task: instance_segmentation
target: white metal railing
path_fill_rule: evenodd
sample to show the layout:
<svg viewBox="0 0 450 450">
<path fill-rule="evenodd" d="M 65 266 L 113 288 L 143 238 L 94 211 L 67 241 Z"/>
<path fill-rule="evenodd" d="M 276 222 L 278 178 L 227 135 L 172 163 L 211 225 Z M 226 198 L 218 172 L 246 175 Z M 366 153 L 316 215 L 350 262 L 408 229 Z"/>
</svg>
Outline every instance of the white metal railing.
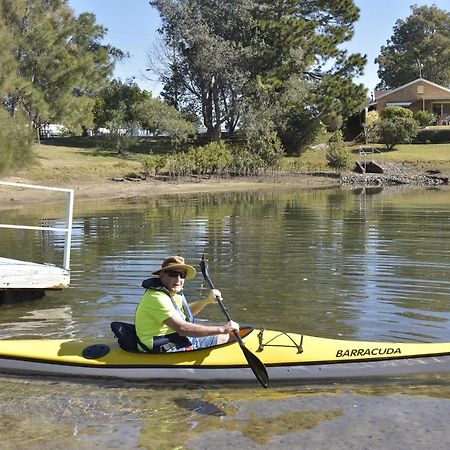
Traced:
<svg viewBox="0 0 450 450">
<path fill-rule="evenodd" d="M 366 155 L 374 155 L 377 153 L 381 155 L 381 164 L 383 164 L 383 152 L 382 152 L 376 148 L 372 147 L 370 149 L 366 149 L 360 148 L 359 151 L 360 156 L 362 156 L 363 157 L 364 165 L 367 166 L 367 162 Z"/>
<path fill-rule="evenodd" d="M 0 228 L 35 230 L 52 231 L 65 233 L 63 268 L 68 271 L 70 267 L 70 256 L 72 232 L 73 209 L 74 201 L 74 190 L 72 189 L 59 188 L 35 185 L 21 184 L 22 183 L 4 182 L 0 181 L 0 185 L 24 188 L 64 192 L 68 194 L 67 200 L 66 217 L 66 228 L 58 227 L 46 227 L 5 224 L 0 224 Z"/>
</svg>

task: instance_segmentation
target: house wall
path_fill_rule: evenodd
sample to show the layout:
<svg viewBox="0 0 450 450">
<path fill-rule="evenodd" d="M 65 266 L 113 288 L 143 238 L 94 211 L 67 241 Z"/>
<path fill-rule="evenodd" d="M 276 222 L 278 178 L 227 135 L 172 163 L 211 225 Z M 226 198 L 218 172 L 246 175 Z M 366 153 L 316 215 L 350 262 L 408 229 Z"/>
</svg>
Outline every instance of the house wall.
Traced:
<svg viewBox="0 0 450 450">
<path fill-rule="evenodd" d="M 433 103 L 443 103 L 450 102 L 450 93 L 436 86 L 431 85 L 420 80 L 417 81 L 417 82 L 399 89 L 391 94 L 387 94 L 381 98 L 377 98 L 377 110 L 381 111 L 385 108 L 387 103 L 396 102 L 412 102 L 408 108 L 415 112 L 424 109 L 431 112 Z M 418 93 L 418 86 L 423 86 L 423 93 Z M 435 99 L 431 100 L 427 99 L 423 101 L 423 97 L 432 97 Z"/>
</svg>

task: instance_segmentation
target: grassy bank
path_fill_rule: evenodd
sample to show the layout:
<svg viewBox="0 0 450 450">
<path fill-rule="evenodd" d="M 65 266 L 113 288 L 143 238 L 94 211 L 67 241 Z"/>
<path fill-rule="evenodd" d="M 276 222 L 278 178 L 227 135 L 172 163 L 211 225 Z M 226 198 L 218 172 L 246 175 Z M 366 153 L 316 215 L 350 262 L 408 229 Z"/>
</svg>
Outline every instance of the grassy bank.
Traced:
<svg viewBox="0 0 450 450">
<path fill-rule="evenodd" d="M 361 145 L 351 147 L 352 158 L 353 162 L 360 161 L 366 159 L 375 161 L 382 165 L 385 163 L 403 163 L 420 172 L 424 172 L 428 170 L 439 170 L 446 174 L 450 174 L 450 143 L 445 144 L 422 144 L 398 145 L 394 151 L 387 151 L 385 147 L 377 144 L 373 145 Z M 326 148 L 319 148 L 307 150 L 303 155 L 297 158 L 285 158 L 285 168 L 297 166 L 300 171 L 311 172 L 328 172 L 332 170 L 327 166 L 326 157 Z"/>
<path fill-rule="evenodd" d="M 74 180 L 85 180 L 91 182 L 100 182 L 107 179 L 143 175 L 143 159 L 153 155 L 167 154 L 173 151 L 165 139 L 151 138 L 145 138 L 138 141 L 135 146 L 130 149 L 124 158 L 111 151 L 98 148 L 98 141 L 94 138 L 54 138 L 34 147 L 35 157 L 31 164 L 16 174 L 18 177 L 41 184 L 52 183 L 62 184 L 69 183 Z M 410 165 L 412 169 L 423 172 L 430 170 L 438 170 L 445 174 L 450 174 L 450 144 L 429 144 L 399 145 L 394 151 L 386 151 L 382 145 L 358 146 L 351 148 L 352 159 L 361 161 L 364 157 L 368 159 L 377 161 L 381 164 L 390 162 Z M 317 148 L 308 150 L 299 157 L 285 158 L 283 162 L 283 172 L 290 173 L 333 172 L 326 164 L 326 150 L 322 145 Z M 361 150 L 365 151 L 367 155 L 362 154 Z"/>
</svg>

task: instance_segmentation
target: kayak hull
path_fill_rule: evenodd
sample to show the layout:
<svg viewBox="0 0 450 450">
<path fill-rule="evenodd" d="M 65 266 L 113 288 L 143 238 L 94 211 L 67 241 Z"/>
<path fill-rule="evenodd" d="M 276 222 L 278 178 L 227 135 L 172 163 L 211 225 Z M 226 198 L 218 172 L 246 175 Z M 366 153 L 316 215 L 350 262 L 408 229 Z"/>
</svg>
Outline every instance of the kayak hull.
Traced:
<svg viewBox="0 0 450 450">
<path fill-rule="evenodd" d="M 0 372 L 4 373 L 120 379 L 136 380 L 225 381 L 246 381 L 256 379 L 238 344 L 234 343 L 201 350 L 163 354 L 130 353 L 121 349 L 115 341 L 99 338 L 95 339 L 39 340 L 0 340 Z M 392 377 L 432 373 L 450 372 L 450 343 L 391 343 L 337 340 L 266 330 L 250 330 L 243 331 L 243 341 L 247 348 L 259 358 L 266 367 L 270 381 L 293 381 L 298 380 L 319 381 L 346 380 L 376 377 Z"/>
</svg>

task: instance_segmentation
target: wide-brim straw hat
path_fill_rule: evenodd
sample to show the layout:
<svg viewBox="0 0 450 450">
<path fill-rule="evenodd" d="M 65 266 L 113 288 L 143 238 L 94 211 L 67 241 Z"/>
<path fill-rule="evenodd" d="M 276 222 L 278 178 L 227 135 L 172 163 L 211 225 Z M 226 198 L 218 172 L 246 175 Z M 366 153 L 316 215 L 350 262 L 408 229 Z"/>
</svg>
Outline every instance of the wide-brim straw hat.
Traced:
<svg viewBox="0 0 450 450">
<path fill-rule="evenodd" d="M 160 275 L 160 273 L 166 270 L 177 270 L 186 272 L 186 279 L 191 279 L 195 277 L 196 271 L 194 267 L 186 264 L 184 258 L 180 256 L 170 256 L 165 258 L 160 269 L 151 273 L 154 275 Z"/>
</svg>

